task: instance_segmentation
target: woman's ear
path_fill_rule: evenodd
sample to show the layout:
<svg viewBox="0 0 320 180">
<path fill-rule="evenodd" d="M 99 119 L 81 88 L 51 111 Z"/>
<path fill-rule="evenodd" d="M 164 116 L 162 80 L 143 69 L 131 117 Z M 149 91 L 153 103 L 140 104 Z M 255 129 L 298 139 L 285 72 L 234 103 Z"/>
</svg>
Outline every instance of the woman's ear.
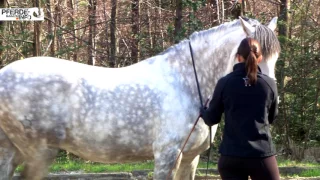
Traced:
<svg viewBox="0 0 320 180">
<path fill-rule="evenodd" d="M 237 60 L 239 63 L 244 62 L 244 59 L 241 55 L 237 54 L 236 56 Z"/>
<path fill-rule="evenodd" d="M 257 60 L 258 65 L 262 60 L 263 58 L 262 54 Z"/>
</svg>

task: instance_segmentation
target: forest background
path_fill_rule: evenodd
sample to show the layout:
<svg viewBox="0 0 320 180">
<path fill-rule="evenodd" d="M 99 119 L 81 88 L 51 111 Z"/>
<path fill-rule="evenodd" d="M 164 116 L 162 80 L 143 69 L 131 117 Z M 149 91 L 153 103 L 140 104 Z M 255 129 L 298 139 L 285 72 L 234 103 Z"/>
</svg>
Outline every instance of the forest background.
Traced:
<svg viewBox="0 0 320 180">
<path fill-rule="evenodd" d="M 281 45 L 282 50 L 276 66 L 276 73 L 278 89 L 280 97 L 279 117 L 272 129 L 272 134 L 277 145 L 278 153 L 290 158 L 300 160 L 311 157 L 312 159 L 320 162 L 320 100 L 320 0 L 199 0 L 195 1 L 189 0 L 24 0 L 0 0 L 0 7 L 22 8 L 39 7 L 44 8 L 45 20 L 41 22 L 13 21 L 0 22 L 0 66 L 2 67 L 14 61 L 34 56 L 48 56 L 61 58 L 96 66 L 111 67 L 121 67 L 130 65 L 155 55 L 163 51 L 196 31 L 204 30 L 235 19 L 239 16 L 245 16 L 258 19 L 261 23 L 267 23 L 275 16 L 279 17 L 277 32 Z M 221 135 L 221 129 L 219 129 L 214 148 L 216 152 Z"/>
</svg>

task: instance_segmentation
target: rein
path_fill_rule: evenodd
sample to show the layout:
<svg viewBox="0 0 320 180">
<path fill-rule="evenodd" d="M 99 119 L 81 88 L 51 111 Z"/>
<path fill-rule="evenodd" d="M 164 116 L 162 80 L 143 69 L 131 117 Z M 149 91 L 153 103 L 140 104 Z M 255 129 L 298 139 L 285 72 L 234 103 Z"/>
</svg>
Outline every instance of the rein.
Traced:
<svg viewBox="0 0 320 180">
<path fill-rule="evenodd" d="M 195 76 L 198 92 L 200 103 L 202 108 L 207 106 L 210 98 L 207 99 L 205 103 L 204 105 L 203 103 L 202 96 L 201 94 L 200 87 L 197 75 L 194 58 L 193 54 L 193 50 L 191 44 L 191 40 L 189 40 L 189 45 L 192 62 Z M 180 152 L 177 157 L 173 166 L 169 172 L 166 179 L 168 180 L 169 176 L 171 175 L 174 168 L 175 167 L 178 160 L 184 149 L 186 144 L 188 141 L 198 122 L 200 118 L 200 112 L 189 134 L 182 147 Z M 206 178 L 207 180 L 207 176 L 208 170 L 210 157 L 211 145 L 211 126 L 209 126 L 209 137 L 210 135 L 209 143 L 210 145 L 209 150 L 207 163 Z"/>
</svg>

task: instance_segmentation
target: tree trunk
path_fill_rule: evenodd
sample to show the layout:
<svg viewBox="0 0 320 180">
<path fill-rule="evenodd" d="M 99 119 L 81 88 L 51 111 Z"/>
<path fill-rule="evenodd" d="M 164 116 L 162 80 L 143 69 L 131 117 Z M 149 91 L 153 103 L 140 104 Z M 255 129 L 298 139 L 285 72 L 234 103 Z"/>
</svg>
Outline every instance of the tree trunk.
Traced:
<svg viewBox="0 0 320 180">
<path fill-rule="evenodd" d="M 106 55 L 106 60 L 105 60 L 107 63 L 109 67 L 111 65 L 107 62 L 110 62 L 110 53 L 109 38 L 109 33 L 108 26 L 107 15 L 106 4 L 106 0 L 103 0 L 104 13 L 102 14 L 104 14 L 105 28 L 105 41 L 104 39 L 105 43 Z"/>
<path fill-rule="evenodd" d="M 285 64 L 287 60 L 286 59 L 287 55 L 283 55 L 285 56 L 281 59 L 280 59 L 278 64 L 280 73 L 279 84 L 280 106 L 280 115 L 281 113 L 283 117 L 284 127 L 284 132 L 285 136 L 283 140 L 285 142 L 283 143 L 285 146 L 285 150 L 290 152 L 292 151 L 290 145 L 289 121 L 287 115 L 287 111 L 284 86 L 285 87 L 284 81 L 286 76 L 285 75 Z M 290 8 L 290 0 L 281 0 L 280 11 L 279 21 L 285 22 L 280 24 L 279 25 L 279 36 L 282 37 L 283 41 L 282 46 L 283 52 L 287 52 L 287 40 L 288 36 L 289 16 L 288 11 Z"/>
<path fill-rule="evenodd" d="M 224 23 L 225 19 L 224 21 L 225 17 L 225 11 L 224 2 L 225 1 L 221 0 L 221 23 Z"/>
<path fill-rule="evenodd" d="M 73 45 L 74 47 L 72 48 L 76 49 L 78 45 L 77 44 L 77 31 L 75 30 L 76 28 L 76 24 L 73 22 L 75 22 L 74 18 L 76 9 L 75 6 L 74 0 L 70 0 L 66 3 L 69 5 L 67 5 L 71 11 L 69 15 L 69 25 L 71 30 L 74 35 L 73 37 L 72 35 Z M 72 60 L 76 62 L 77 60 L 77 56 L 78 56 L 77 54 L 78 50 L 75 50 L 71 53 L 73 54 L 72 56 Z"/>
<path fill-rule="evenodd" d="M 50 39 L 49 45 L 50 51 L 50 56 L 53 57 L 55 56 L 55 37 L 54 24 L 52 23 L 53 19 L 52 8 L 51 10 L 52 5 L 51 4 L 51 0 L 47 0 L 46 7 L 47 5 L 47 16 L 49 20 L 50 18 L 50 21 L 47 21 L 48 25 L 48 31 Z"/>
<path fill-rule="evenodd" d="M 180 39 L 182 26 L 182 15 L 183 7 L 182 0 L 176 0 L 176 14 L 175 21 L 174 38 L 173 36 L 174 40 L 174 43 L 178 43 Z"/>
<path fill-rule="evenodd" d="M 110 67 L 115 67 L 117 66 L 116 57 L 116 25 L 117 7 L 117 0 L 111 0 L 111 7 L 112 5 L 111 12 L 110 30 L 110 61 L 109 63 Z"/>
<path fill-rule="evenodd" d="M 140 27 L 139 29 L 140 24 L 139 19 L 140 19 L 139 10 L 139 0 L 132 0 L 131 9 L 132 14 L 131 14 L 132 32 L 132 38 L 131 55 L 131 63 L 135 63 L 138 62 L 139 54 L 139 37 Z"/>
<path fill-rule="evenodd" d="M 220 18 L 220 9 L 219 0 L 216 0 L 216 7 L 217 5 L 216 11 L 218 24 L 220 24 L 221 23 Z"/>
<path fill-rule="evenodd" d="M 154 34 L 158 34 L 159 30 L 160 32 L 160 38 L 156 38 L 158 37 L 155 35 L 154 36 L 154 42 L 159 42 L 160 44 L 161 50 L 163 50 L 165 46 L 164 41 L 163 23 L 162 12 L 161 8 L 162 2 L 161 0 L 160 0 L 158 0 L 157 8 L 155 8 L 156 12 L 154 13 L 158 15 L 158 17 L 155 21 L 154 26 L 154 30 L 158 33 L 154 33 Z M 154 45 L 157 46 L 157 43 Z M 156 23 L 159 22 L 159 24 Z M 156 40 L 159 39 L 158 41 Z"/>
<path fill-rule="evenodd" d="M 246 4 L 245 0 L 242 0 L 241 5 L 241 16 L 245 16 L 246 14 Z"/>
<path fill-rule="evenodd" d="M 288 29 L 290 20 L 290 16 L 289 12 L 290 8 L 290 0 L 281 0 L 280 8 L 280 12 L 279 21 L 285 22 L 280 24 L 279 25 L 279 35 L 283 35 L 282 36 L 287 38 L 289 37 L 288 34 L 289 33 Z"/>
<path fill-rule="evenodd" d="M 150 46 L 149 51 L 151 52 L 153 48 L 153 44 L 152 31 L 152 25 L 151 12 L 149 7 L 147 7 L 147 22 L 148 28 L 149 44 L 149 48 Z"/>
<path fill-rule="evenodd" d="M 3 64 L 3 60 L 2 55 L 4 50 L 3 45 L 3 41 L 1 37 L 0 42 L 0 68 L 2 68 Z M 5 29 L 5 21 L 0 21 L 0 32 L 3 36 L 4 35 Z M 7 1 L 3 0 L 0 0 L 0 8 L 5 8 L 5 2 Z"/>
<path fill-rule="evenodd" d="M 33 48 L 33 56 L 40 56 L 41 54 L 41 44 L 40 46 L 41 39 L 40 41 L 41 35 L 41 22 L 39 21 L 34 21 L 34 31 Z M 36 7 L 40 8 L 40 1 L 38 0 L 34 0 L 33 2 L 33 6 Z"/>
<path fill-rule="evenodd" d="M 91 65 L 95 65 L 96 58 L 95 51 L 95 33 L 96 15 L 96 11 L 97 1 L 95 0 L 89 0 L 88 10 L 89 18 L 89 30 L 88 47 L 88 62 L 87 64 Z"/>
<path fill-rule="evenodd" d="M 55 6 L 54 21 L 56 24 L 56 26 L 54 28 L 54 41 L 56 41 L 55 46 L 56 44 L 55 51 L 59 53 L 60 53 L 61 45 L 62 40 L 61 35 L 60 33 L 57 33 L 57 27 L 61 27 L 62 23 L 61 16 L 61 2 L 62 4 L 61 0 L 58 0 L 54 2 Z"/>
</svg>

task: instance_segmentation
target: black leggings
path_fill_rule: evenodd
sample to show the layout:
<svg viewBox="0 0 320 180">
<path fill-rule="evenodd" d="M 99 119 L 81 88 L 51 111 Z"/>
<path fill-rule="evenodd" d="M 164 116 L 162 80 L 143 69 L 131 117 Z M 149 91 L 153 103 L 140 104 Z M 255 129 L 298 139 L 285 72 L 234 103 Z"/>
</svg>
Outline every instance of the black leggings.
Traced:
<svg viewBox="0 0 320 180">
<path fill-rule="evenodd" d="M 248 180 L 248 176 L 250 176 L 252 180 L 280 180 L 279 170 L 277 164 L 277 162 L 275 156 L 266 157 L 260 158 L 243 158 L 227 156 L 221 156 L 218 163 L 218 170 L 222 179 L 225 180 Z"/>
</svg>

